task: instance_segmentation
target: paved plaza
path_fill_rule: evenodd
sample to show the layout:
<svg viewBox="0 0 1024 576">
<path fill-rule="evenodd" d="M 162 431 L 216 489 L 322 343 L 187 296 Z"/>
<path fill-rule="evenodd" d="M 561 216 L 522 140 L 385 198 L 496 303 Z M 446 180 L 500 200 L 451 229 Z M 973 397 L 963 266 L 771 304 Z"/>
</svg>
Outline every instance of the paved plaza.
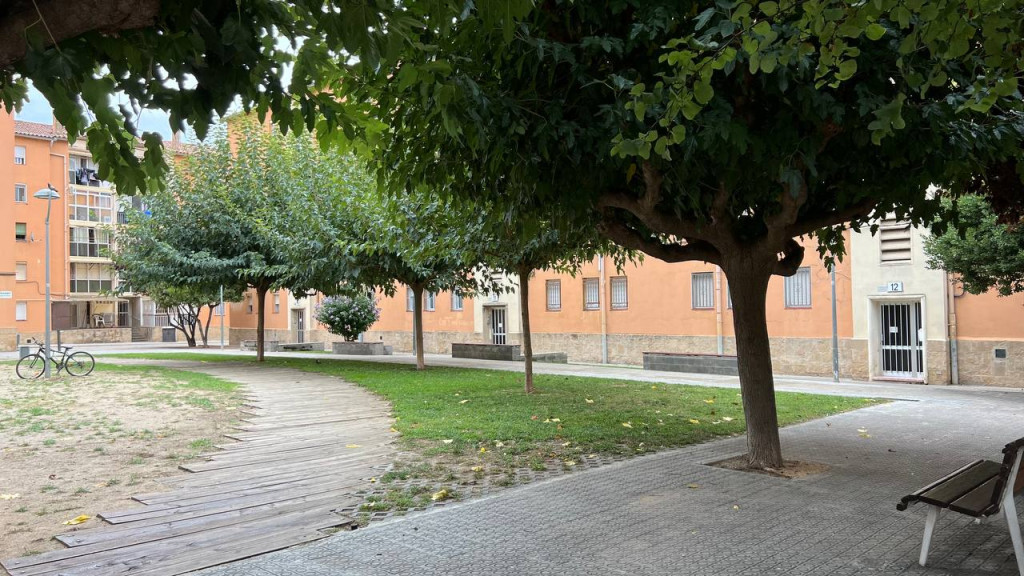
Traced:
<svg viewBox="0 0 1024 576">
<path fill-rule="evenodd" d="M 809 378 L 782 381 L 782 388 L 811 387 L 904 399 L 788 428 L 782 434 L 786 458 L 829 464 L 829 472 L 795 481 L 710 467 L 704 464 L 744 453 L 744 438 L 737 437 L 638 458 L 601 468 L 513 489 L 485 498 L 381 523 L 302 546 L 203 571 L 201 576 L 404 575 L 635 574 L 723 576 L 775 574 L 810 575 L 908 574 L 917 575 L 1017 575 L 1005 521 L 977 525 L 954 513 L 939 519 L 928 569 L 916 565 L 926 509 L 917 506 L 902 514 L 894 509 L 899 498 L 979 457 L 998 459 L 1004 443 L 1024 435 L 1024 393 L 1020 390 L 973 389 L 856 383 L 835 385 Z M 577 367 L 580 373 L 602 372 L 599 368 Z"/>
</svg>

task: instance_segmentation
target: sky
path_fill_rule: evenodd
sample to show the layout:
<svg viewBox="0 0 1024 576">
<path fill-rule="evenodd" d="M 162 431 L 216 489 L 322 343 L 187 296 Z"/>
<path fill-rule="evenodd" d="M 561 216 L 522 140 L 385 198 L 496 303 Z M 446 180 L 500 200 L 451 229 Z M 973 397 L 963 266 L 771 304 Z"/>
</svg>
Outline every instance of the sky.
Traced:
<svg viewBox="0 0 1024 576">
<path fill-rule="evenodd" d="M 28 99 L 23 105 L 22 110 L 15 115 L 20 120 L 49 124 L 53 121 L 52 109 L 40 92 L 30 85 Z M 168 113 L 158 110 L 143 110 L 139 122 L 139 130 L 159 133 L 166 140 L 170 140 L 172 133 L 168 119 Z"/>
</svg>

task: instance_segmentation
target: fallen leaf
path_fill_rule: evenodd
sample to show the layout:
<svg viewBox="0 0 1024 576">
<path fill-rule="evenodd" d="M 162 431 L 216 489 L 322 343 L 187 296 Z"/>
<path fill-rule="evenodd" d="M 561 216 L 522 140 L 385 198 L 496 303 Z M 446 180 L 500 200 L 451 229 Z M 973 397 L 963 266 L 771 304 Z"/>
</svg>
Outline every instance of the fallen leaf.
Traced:
<svg viewBox="0 0 1024 576">
<path fill-rule="evenodd" d="M 571 460 L 567 460 L 563 463 L 567 466 L 571 467 L 576 465 L 576 462 Z"/>
<path fill-rule="evenodd" d="M 441 501 L 450 498 L 450 494 L 447 489 L 443 489 L 439 491 L 432 494 L 431 499 L 433 501 Z"/>
<path fill-rule="evenodd" d="M 866 428 L 860 428 L 856 431 L 858 431 L 858 435 L 862 438 L 869 438 L 871 437 Z"/>
<path fill-rule="evenodd" d="M 398 433 L 398 430 L 396 428 L 392 427 L 390 428 L 390 432 L 394 433 Z"/>
<path fill-rule="evenodd" d="M 594 402 L 594 400 L 587 398 L 585 398 L 585 402 L 588 404 L 593 404 Z"/>
<path fill-rule="evenodd" d="M 533 415 L 529 418 L 532 420 L 537 420 L 538 418 L 538 416 L 537 415 Z"/>
<path fill-rule="evenodd" d="M 556 423 L 561 422 L 560 418 L 551 418 L 550 421 Z"/>
<path fill-rule="evenodd" d="M 596 454 L 589 454 L 588 453 L 587 458 L 596 458 Z"/>
<path fill-rule="evenodd" d="M 628 428 L 632 428 L 632 424 L 629 422 L 625 422 L 621 424 L 623 425 L 621 426 Z"/>
<path fill-rule="evenodd" d="M 452 439 L 445 439 L 441 441 L 445 444 L 451 444 L 455 441 Z"/>
<path fill-rule="evenodd" d="M 722 417 L 722 419 L 721 420 L 725 422 L 730 422 L 734 420 L 734 418 L 730 417 Z"/>
<path fill-rule="evenodd" d="M 565 442 L 561 444 L 561 446 L 566 447 L 570 446 L 571 444 L 571 442 Z"/>
<path fill-rule="evenodd" d="M 506 445 L 501 441 L 495 441 L 495 447 L 500 448 L 504 447 Z"/>
<path fill-rule="evenodd" d="M 15 499 L 20 497 L 20 494 L 14 493 L 16 494 L 0 494 L 0 500 L 10 500 Z"/>
<path fill-rule="evenodd" d="M 652 389 L 657 389 L 657 386 L 652 385 L 651 388 Z"/>
<path fill-rule="evenodd" d="M 463 399 L 465 400 L 462 400 L 458 403 L 463 404 L 467 403 L 471 400 L 467 399 Z"/>
<path fill-rule="evenodd" d="M 375 477 L 371 477 L 368 482 L 375 483 L 377 479 Z"/>
<path fill-rule="evenodd" d="M 706 399 L 705 398 L 704 403 L 709 404 L 714 404 L 716 400 L 712 399 Z"/>
<path fill-rule="evenodd" d="M 735 510 L 740 510 L 740 507 L 738 505 L 734 505 L 732 509 Z"/>
<path fill-rule="evenodd" d="M 479 466 L 479 465 L 471 468 L 471 471 L 476 472 L 480 472 L 484 470 L 483 466 Z"/>
<path fill-rule="evenodd" d="M 711 423 L 715 425 L 721 424 L 722 421 L 720 420 L 716 420 Z"/>
<path fill-rule="evenodd" d="M 696 419 L 691 419 L 693 418 L 689 419 L 688 418 L 688 422 L 695 425 L 699 425 L 700 423 L 700 421 Z"/>
<path fill-rule="evenodd" d="M 347 443 L 346 448 L 358 448 L 361 446 L 357 444 L 348 444 Z"/>
<path fill-rule="evenodd" d="M 479 451 L 480 453 L 484 453 L 488 451 L 487 450 L 486 447 L 481 447 Z"/>
<path fill-rule="evenodd" d="M 692 489 L 698 489 L 699 487 L 699 485 L 695 483 L 692 483 L 687 485 L 687 488 Z"/>
<path fill-rule="evenodd" d="M 74 518 L 70 520 L 65 521 L 61 524 L 66 525 L 76 525 L 81 524 L 91 519 L 92 517 L 84 514 Z"/>
<path fill-rule="evenodd" d="M 456 393 L 453 395 L 457 396 L 460 396 L 460 393 Z"/>
</svg>

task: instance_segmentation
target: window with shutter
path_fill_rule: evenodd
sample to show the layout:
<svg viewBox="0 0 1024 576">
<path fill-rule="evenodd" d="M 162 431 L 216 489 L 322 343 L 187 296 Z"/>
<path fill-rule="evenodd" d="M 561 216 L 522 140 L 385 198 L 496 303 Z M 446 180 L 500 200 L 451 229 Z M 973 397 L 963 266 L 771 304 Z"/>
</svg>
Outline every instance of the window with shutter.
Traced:
<svg viewBox="0 0 1024 576">
<path fill-rule="evenodd" d="M 560 280 L 548 280 L 546 283 L 546 309 L 549 311 L 559 311 L 561 308 L 561 299 Z"/>
<path fill-rule="evenodd" d="M 627 277 L 613 277 L 610 279 L 611 297 L 611 309 L 616 310 L 622 310 L 628 307 Z"/>
<path fill-rule="evenodd" d="M 803 267 L 798 269 L 797 273 L 784 279 L 785 305 L 788 308 L 809 308 L 811 305 L 811 276 L 809 267 Z"/>
<path fill-rule="evenodd" d="M 600 306 L 600 289 L 599 280 L 596 278 L 586 278 L 583 280 L 584 296 L 584 310 L 597 310 Z"/>
<path fill-rule="evenodd" d="M 691 304 L 693 309 L 714 309 L 714 284 L 713 273 L 709 272 L 702 272 L 700 273 L 693 273 L 691 277 Z"/>
</svg>

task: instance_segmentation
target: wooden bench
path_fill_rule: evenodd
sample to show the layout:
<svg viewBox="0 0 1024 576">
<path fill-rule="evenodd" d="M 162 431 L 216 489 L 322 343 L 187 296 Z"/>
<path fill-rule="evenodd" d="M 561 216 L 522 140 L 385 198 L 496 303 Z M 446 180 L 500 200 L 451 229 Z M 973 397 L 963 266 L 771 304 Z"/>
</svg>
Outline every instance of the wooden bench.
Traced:
<svg viewBox="0 0 1024 576">
<path fill-rule="evenodd" d="M 948 510 L 976 518 L 980 521 L 1005 515 L 1020 574 L 1024 576 L 1024 545 L 1013 498 L 1024 490 L 1024 469 L 1021 464 L 1024 453 L 1024 437 L 1004 446 L 1002 463 L 986 460 L 977 460 L 911 494 L 903 497 L 897 505 L 897 510 L 904 511 L 912 503 L 919 502 L 929 505 L 919 562 L 921 566 L 925 566 L 934 527 L 941 512 Z"/>
</svg>

